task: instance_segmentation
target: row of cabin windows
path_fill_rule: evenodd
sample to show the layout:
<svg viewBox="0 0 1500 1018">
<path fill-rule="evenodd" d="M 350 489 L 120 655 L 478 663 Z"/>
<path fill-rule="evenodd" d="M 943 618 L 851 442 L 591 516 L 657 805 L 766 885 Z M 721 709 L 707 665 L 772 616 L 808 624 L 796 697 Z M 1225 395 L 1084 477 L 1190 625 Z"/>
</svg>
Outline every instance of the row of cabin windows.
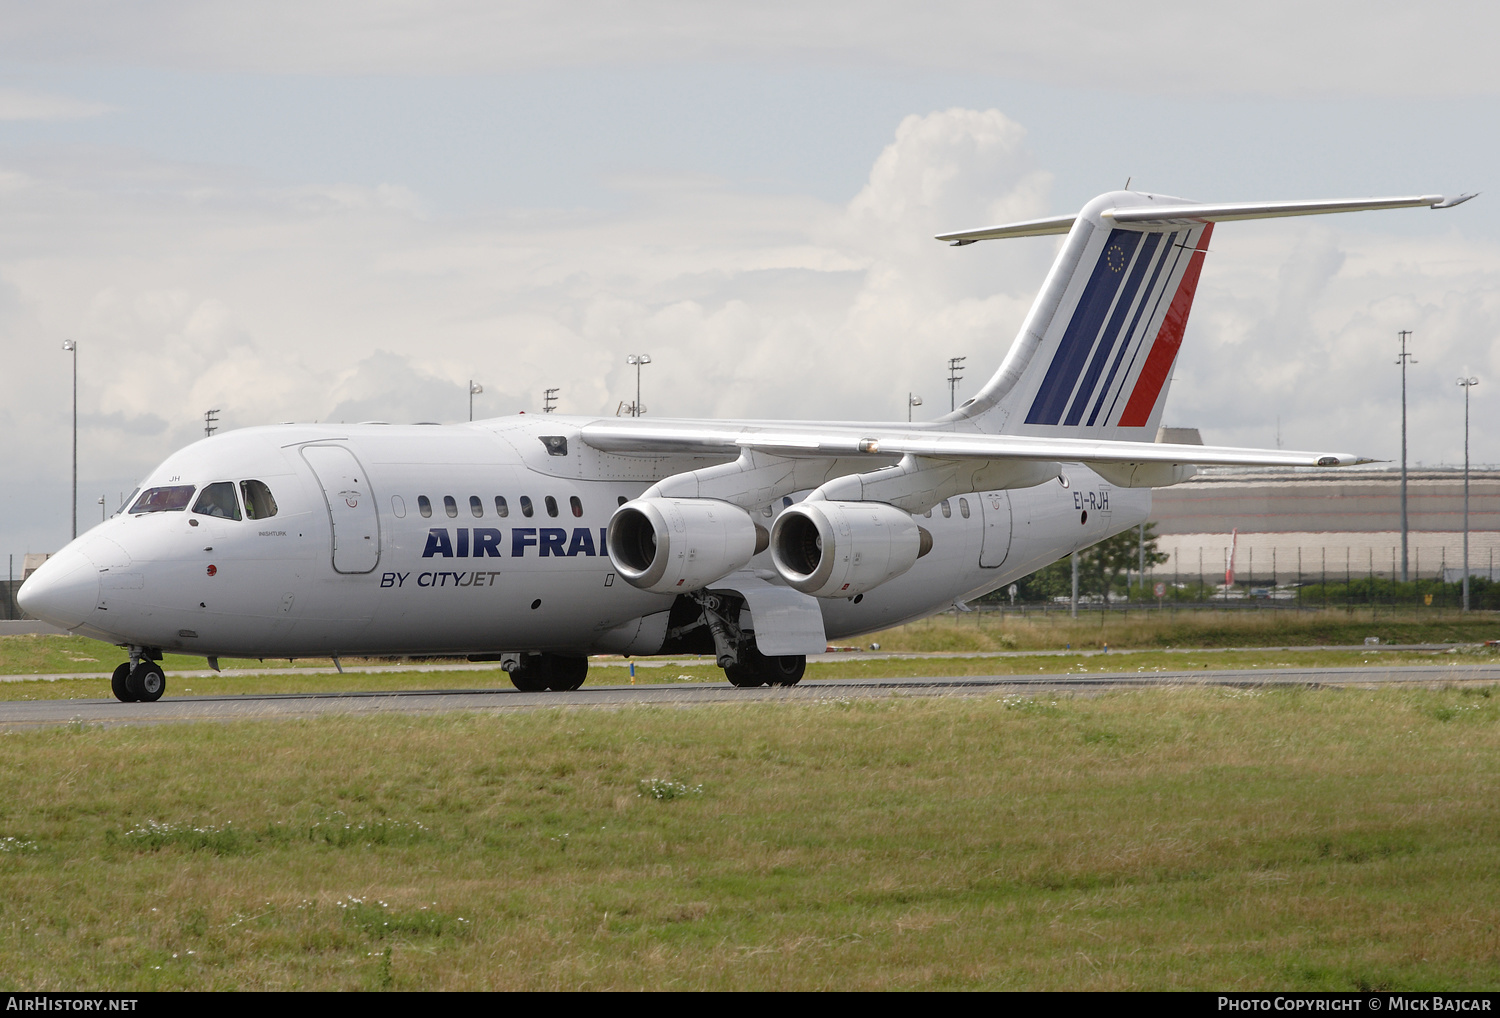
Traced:
<svg viewBox="0 0 1500 1018">
<path fill-rule="evenodd" d="M 965 519 L 970 518 L 971 512 L 967 498 L 960 497 L 958 500 L 960 514 Z M 951 518 L 952 514 L 952 508 L 949 500 L 945 499 L 940 503 L 939 507 L 944 518 Z M 930 509 L 923 514 L 927 518 L 932 518 L 932 510 Z"/>
<path fill-rule="evenodd" d="M 478 495 L 471 495 L 468 500 L 469 510 L 474 518 L 483 518 L 486 514 L 486 504 Z M 505 496 L 497 495 L 492 502 L 496 517 L 504 518 L 510 515 L 509 502 Z M 452 495 L 442 496 L 443 510 L 449 518 L 459 517 L 458 501 Z M 417 502 L 420 515 L 425 519 L 433 516 L 433 502 L 427 495 L 418 495 Z M 522 517 L 532 517 L 535 513 L 535 507 L 531 497 L 523 495 L 519 497 L 518 504 Z M 553 495 L 544 496 L 543 502 L 547 515 L 554 518 L 559 516 L 559 503 Z M 584 511 L 580 498 L 575 495 L 569 497 L 569 508 L 574 517 L 583 517 Z M 405 505 L 400 496 L 393 496 L 393 511 L 397 517 L 405 516 Z"/>
</svg>

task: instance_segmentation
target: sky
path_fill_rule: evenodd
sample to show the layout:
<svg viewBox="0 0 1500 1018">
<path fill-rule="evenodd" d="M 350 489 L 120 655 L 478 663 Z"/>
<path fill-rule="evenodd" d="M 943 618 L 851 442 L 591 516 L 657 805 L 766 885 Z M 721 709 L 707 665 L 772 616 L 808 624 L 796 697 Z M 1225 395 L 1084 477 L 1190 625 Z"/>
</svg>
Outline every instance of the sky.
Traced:
<svg viewBox="0 0 1500 1018">
<path fill-rule="evenodd" d="M 80 526 L 85 527 L 166 455 L 201 436 L 208 408 L 226 429 L 286 421 L 464 421 L 472 378 L 476 418 L 539 410 L 544 387 L 558 387 L 561 412 L 611 415 L 636 389 L 627 354 L 647 352 L 642 395 L 649 416 L 903 419 L 908 392 L 924 397 L 918 416 L 947 410 L 946 358 L 967 357 L 961 401 L 999 365 L 1057 249 L 1053 237 L 946 248 L 933 233 L 1074 211 L 1095 194 L 1126 184 L 1199 200 L 1236 200 L 1484 192 L 1463 207 L 1230 224 L 1216 230 L 1166 409 L 1167 424 L 1198 427 L 1208 443 L 1351 451 L 1388 460 L 1400 457 L 1398 330 L 1412 330 L 1408 391 L 1411 463 L 1462 462 L 1463 400 L 1455 379 L 1473 374 L 1473 461 L 1500 464 L 1500 229 L 1497 7 L 1482 4 L 1292 3 L 928 3 L 474 2 L 0 2 L 0 555 L 57 550 L 70 536 L 71 340 L 77 343 Z"/>
</svg>

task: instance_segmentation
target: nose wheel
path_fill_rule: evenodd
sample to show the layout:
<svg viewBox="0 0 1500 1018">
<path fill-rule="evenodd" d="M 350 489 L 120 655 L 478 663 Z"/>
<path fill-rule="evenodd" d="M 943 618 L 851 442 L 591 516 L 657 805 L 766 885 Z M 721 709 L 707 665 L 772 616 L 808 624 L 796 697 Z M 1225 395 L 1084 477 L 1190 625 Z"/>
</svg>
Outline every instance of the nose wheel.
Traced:
<svg viewBox="0 0 1500 1018">
<path fill-rule="evenodd" d="M 157 663 L 142 659 L 133 667 L 129 662 L 123 663 L 114 670 L 111 679 L 111 690 L 115 697 L 122 702 L 154 702 L 160 699 L 165 691 L 166 685 L 164 673 Z"/>
</svg>

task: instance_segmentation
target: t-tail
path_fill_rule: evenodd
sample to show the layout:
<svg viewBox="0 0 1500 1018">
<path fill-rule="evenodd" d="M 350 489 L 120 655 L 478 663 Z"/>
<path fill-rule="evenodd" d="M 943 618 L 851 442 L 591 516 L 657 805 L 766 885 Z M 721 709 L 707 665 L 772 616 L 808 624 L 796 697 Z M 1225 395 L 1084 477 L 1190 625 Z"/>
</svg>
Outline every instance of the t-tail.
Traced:
<svg viewBox="0 0 1500 1018">
<path fill-rule="evenodd" d="M 966 421 L 988 433 L 1144 441 L 1154 441 L 1215 223 L 1234 220 L 1411 207 L 1447 208 L 1469 199 L 1472 193 L 1450 198 L 1438 195 L 1370 199 L 1210 204 L 1133 191 L 1116 191 L 1094 198 L 1077 214 L 938 235 L 958 247 L 983 240 L 1062 234 L 1068 235 L 1014 343 L 997 372 L 976 395 L 944 420 Z"/>
</svg>

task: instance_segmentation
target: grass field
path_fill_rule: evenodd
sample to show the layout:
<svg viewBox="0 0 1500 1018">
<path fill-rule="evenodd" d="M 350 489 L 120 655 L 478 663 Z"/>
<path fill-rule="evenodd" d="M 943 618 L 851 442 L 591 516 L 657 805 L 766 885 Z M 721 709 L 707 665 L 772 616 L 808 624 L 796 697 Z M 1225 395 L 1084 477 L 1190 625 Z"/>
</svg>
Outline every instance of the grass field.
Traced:
<svg viewBox="0 0 1500 1018">
<path fill-rule="evenodd" d="M 1051 700 L 1001 696 L 630 709 L 45 730 L 0 735 L 0 980 L 8 989 L 969 988 L 1492 988 L 1500 983 L 1500 696 L 1490 689 L 1233 691 L 1175 688 Z"/>
<path fill-rule="evenodd" d="M 1378 612 L 1339 609 L 1310 611 L 1274 610 L 1140 610 L 1086 613 L 1074 620 L 1065 610 L 1047 613 L 1031 612 L 1024 616 L 1007 613 L 1001 620 L 993 613 L 947 614 L 860 639 L 861 646 L 878 641 L 883 649 L 921 651 L 1055 650 L 1067 646 L 1085 649 L 1108 647 L 1119 649 L 1361 645 L 1371 636 L 1386 644 L 1422 644 L 1478 642 L 1500 639 L 1500 613 L 1381 608 Z"/>
</svg>

